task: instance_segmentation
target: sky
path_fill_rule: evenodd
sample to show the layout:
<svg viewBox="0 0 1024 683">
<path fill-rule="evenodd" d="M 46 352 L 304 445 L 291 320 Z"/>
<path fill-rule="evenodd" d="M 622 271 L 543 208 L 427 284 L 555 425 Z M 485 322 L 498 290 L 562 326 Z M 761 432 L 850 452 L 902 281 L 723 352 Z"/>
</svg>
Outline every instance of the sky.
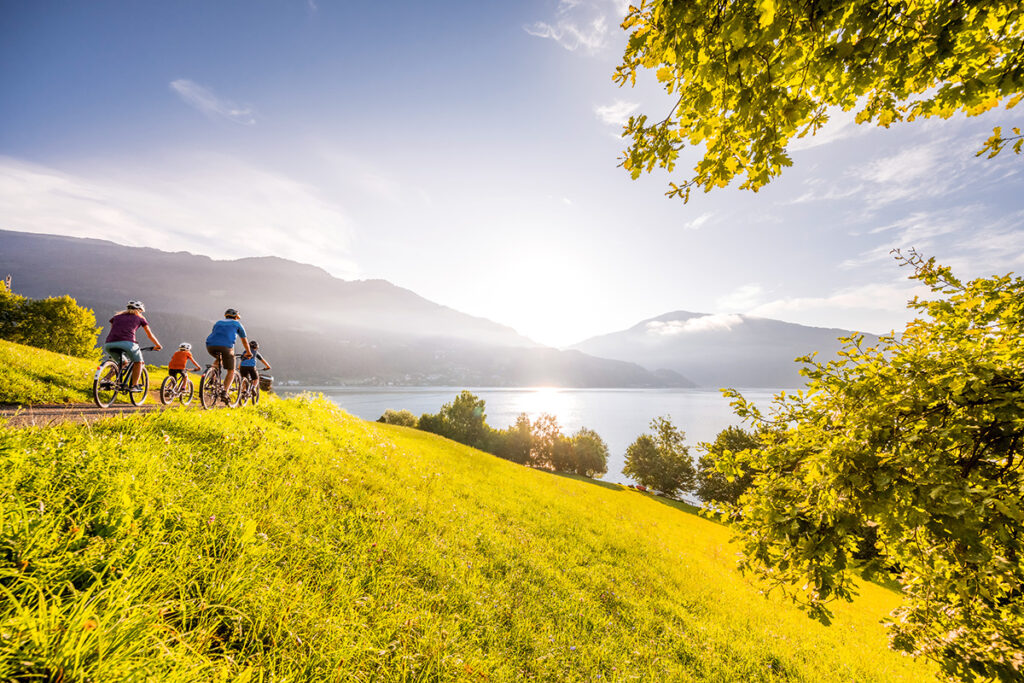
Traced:
<svg viewBox="0 0 1024 683">
<path fill-rule="evenodd" d="M 618 165 L 625 143 L 620 136 L 623 119 L 635 111 L 664 116 L 667 99 L 648 79 L 622 89 L 611 80 L 625 44 L 621 0 L 557 0 L 355 3 L 323 0 L 185 1 L 170 3 L 0 0 L 0 229 L 100 238 L 124 244 L 228 258 L 274 255 L 316 265 L 344 279 L 382 278 L 451 308 L 506 324 L 541 343 L 563 347 L 676 309 L 722 315 L 744 313 L 805 324 L 880 333 L 899 328 L 911 317 L 905 301 L 922 291 L 893 260 L 889 250 L 915 248 L 969 278 L 1024 270 L 1024 156 L 974 157 L 994 125 L 1020 125 L 1023 109 L 877 128 L 853 124 L 851 113 L 836 112 L 823 132 L 796 144 L 793 167 L 757 194 L 731 187 L 681 201 L 663 196 L 671 176 L 659 172 L 634 181 Z"/>
</svg>

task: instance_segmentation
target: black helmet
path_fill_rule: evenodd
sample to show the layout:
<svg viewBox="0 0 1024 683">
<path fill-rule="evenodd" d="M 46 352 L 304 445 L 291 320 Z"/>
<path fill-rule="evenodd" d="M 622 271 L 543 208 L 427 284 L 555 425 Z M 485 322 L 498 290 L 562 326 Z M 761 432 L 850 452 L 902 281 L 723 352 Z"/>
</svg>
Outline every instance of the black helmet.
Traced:
<svg viewBox="0 0 1024 683">
<path fill-rule="evenodd" d="M 255 340 L 250 340 L 249 342 L 250 348 L 254 349 L 259 347 L 259 342 Z"/>
<path fill-rule="evenodd" d="M 238 312 L 235 308 L 230 308 L 225 311 L 224 316 L 227 317 L 233 318 L 238 317 Z"/>
</svg>

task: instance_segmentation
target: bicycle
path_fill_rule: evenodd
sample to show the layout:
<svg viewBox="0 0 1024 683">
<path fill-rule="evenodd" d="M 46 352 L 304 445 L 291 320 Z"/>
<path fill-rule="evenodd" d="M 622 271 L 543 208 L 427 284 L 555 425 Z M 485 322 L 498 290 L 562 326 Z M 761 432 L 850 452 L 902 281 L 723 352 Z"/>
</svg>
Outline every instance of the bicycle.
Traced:
<svg viewBox="0 0 1024 683">
<path fill-rule="evenodd" d="M 201 404 L 204 409 L 210 409 L 221 399 L 224 389 L 220 375 L 220 362 L 215 360 L 213 364 L 207 364 L 200 380 L 199 390 Z M 241 381 L 237 371 L 232 380 L 231 385 L 226 391 L 228 399 L 227 406 L 233 408 L 238 406 L 241 392 Z"/>
<path fill-rule="evenodd" d="M 178 379 L 169 375 L 163 380 L 160 390 L 160 399 L 162 404 L 167 405 L 171 404 L 177 398 L 183 406 L 187 406 L 191 404 L 194 394 L 194 384 L 189 376 L 188 370 L 184 372 Z"/>
<path fill-rule="evenodd" d="M 144 364 L 141 371 L 138 384 L 142 388 L 135 391 L 131 390 L 132 361 L 125 361 L 125 352 L 118 352 L 116 356 L 108 353 L 107 358 L 102 361 L 95 372 L 93 386 L 93 400 L 99 408 L 107 408 L 114 403 L 119 393 L 126 393 L 133 405 L 138 406 L 144 403 L 148 395 L 148 372 Z M 154 350 L 154 346 L 140 348 L 140 352 Z"/>
<path fill-rule="evenodd" d="M 253 380 L 249 378 L 243 378 L 241 384 L 241 389 L 239 399 L 239 405 L 243 405 L 248 401 L 254 406 L 259 403 L 261 390 L 260 387 L 260 378 Z"/>
</svg>

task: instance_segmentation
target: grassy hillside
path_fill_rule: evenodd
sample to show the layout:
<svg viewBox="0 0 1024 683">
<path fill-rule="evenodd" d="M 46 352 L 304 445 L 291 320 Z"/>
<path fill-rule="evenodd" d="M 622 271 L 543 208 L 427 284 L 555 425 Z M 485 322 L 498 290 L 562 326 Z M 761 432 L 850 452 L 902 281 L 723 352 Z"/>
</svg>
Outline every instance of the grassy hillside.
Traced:
<svg viewBox="0 0 1024 683">
<path fill-rule="evenodd" d="M 0 432 L 0 513 L 4 522 L 0 570 L 0 679 L 38 676 L 40 680 L 283 681 L 457 680 L 682 681 L 692 680 L 921 681 L 933 675 L 927 666 L 888 652 L 879 618 L 895 605 L 898 596 L 869 584 L 857 604 L 840 606 L 831 628 L 813 622 L 784 602 L 765 599 L 734 570 L 728 529 L 650 497 L 624 489 L 526 469 L 423 432 L 356 420 L 322 400 L 299 398 L 233 411 L 167 411 L 83 425 Z"/>
<path fill-rule="evenodd" d="M 28 346 L 0 340 L 0 403 L 34 404 L 47 403 L 75 403 L 92 401 L 92 383 L 98 360 L 76 358 Z M 148 365 L 150 376 L 150 401 L 158 400 L 157 390 L 167 371 Z M 123 394 L 120 400 L 128 400 Z M 97 351 L 97 359 L 101 354 Z"/>
</svg>

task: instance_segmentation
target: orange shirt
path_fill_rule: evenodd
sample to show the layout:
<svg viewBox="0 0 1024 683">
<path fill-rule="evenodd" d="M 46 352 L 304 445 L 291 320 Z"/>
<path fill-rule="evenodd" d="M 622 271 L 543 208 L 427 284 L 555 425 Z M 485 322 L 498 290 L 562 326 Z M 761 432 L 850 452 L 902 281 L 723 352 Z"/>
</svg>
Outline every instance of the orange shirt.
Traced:
<svg viewBox="0 0 1024 683">
<path fill-rule="evenodd" d="M 173 355 L 168 365 L 168 369 L 174 369 L 181 370 L 186 369 L 187 361 L 191 360 L 195 363 L 195 360 L 190 351 L 182 350 L 178 350 Z"/>
</svg>

